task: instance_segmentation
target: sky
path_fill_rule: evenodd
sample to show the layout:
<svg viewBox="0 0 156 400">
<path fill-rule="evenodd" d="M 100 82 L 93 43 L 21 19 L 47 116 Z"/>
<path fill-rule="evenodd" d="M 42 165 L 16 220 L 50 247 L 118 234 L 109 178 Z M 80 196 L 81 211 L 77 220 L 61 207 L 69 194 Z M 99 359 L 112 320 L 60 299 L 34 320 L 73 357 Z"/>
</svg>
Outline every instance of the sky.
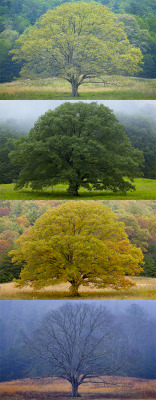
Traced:
<svg viewBox="0 0 156 400">
<path fill-rule="evenodd" d="M 40 116 L 50 109 L 54 109 L 66 101 L 63 100 L 1 100 L 0 105 L 0 121 L 6 121 L 12 118 L 19 121 L 31 121 L 33 127 L 33 124 L 38 118 Z M 144 107 L 151 106 L 153 107 L 153 113 L 156 114 L 156 101 L 154 100 L 106 100 L 100 101 L 100 100 L 96 102 L 100 104 L 101 103 L 113 110 L 114 112 L 135 113 L 140 112 L 140 109 L 144 109 Z M 69 100 L 69 102 L 74 102 L 79 100 Z M 88 103 L 93 101 L 84 101 Z"/>
</svg>

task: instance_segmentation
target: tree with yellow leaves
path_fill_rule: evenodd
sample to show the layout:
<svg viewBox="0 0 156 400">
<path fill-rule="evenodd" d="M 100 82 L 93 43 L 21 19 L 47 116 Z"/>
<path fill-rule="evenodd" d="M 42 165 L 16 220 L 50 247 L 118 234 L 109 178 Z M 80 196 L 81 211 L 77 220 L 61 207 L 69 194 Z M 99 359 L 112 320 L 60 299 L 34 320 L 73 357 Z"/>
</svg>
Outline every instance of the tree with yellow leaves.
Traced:
<svg viewBox="0 0 156 400">
<path fill-rule="evenodd" d="M 35 288 L 41 288 L 44 286 L 57 284 L 63 282 L 70 282 L 71 286 L 71 294 L 74 296 L 78 295 L 78 289 L 81 284 L 87 286 L 92 283 L 96 288 L 104 288 L 110 286 L 116 289 L 127 289 L 134 284 L 126 275 L 134 276 L 142 271 L 140 264 L 144 258 L 141 249 L 136 247 L 130 243 L 124 229 L 124 224 L 118 221 L 111 210 L 99 201 L 69 201 L 62 204 L 56 208 L 48 211 L 37 220 L 27 236 L 23 234 L 16 242 L 16 249 L 12 251 L 13 261 L 15 263 L 24 265 L 18 283 L 19 287 L 28 284 Z"/>
</svg>

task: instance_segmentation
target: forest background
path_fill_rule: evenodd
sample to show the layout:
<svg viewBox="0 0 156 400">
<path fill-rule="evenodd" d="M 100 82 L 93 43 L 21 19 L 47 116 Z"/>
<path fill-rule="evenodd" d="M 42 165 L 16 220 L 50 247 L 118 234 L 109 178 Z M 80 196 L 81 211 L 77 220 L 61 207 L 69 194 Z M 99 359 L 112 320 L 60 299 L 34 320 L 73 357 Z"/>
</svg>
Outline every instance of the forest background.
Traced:
<svg viewBox="0 0 156 400">
<path fill-rule="evenodd" d="M 0 83 L 11 81 L 15 78 L 18 78 L 22 65 L 12 61 L 12 56 L 10 52 L 14 47 L 15 42 L 17 39 L 24 31 L 29 29 L 40 17 L 50 9 L 54 9 L 67 1 L 63 0 L 1 0 L 0 13 L 0 50 L 1 54 L 0 69 L 1 72 L 0 77 Z M 138 76 L 145 78 L 156 78 L 156 33 L 155 29 L 156 25 L 156 15 L 155 17 L 156 4 L 156 0 L 101 0 L 101 3 L 111 9 L 118 17 L 120 22 L 123 22 L 125 31 L 130 42 L 135 47 L 140 48 L 143 54 L 143 69 Z M 87 0 L 88 4 L 91 0 Z"/>
<path fill-rule="evenodd" d="M 47 210 L 57 206 L 63 202 L 61 201 L 41 201 L 38 200 L 34 201 L 0 201 L 0 283 L 11 282 L 14 278 L 18 278 L 21 270 L 22 265 L 17 265 L 11 262 L 10 250 L 14 248 L 14 242 L 23 233 L 27 234 L 37 219 L 47 211 Z M 101 202 L 111 208 L 118 220 L 124 222 L 125 226 L 125 230 L 131 243 L 137 247 L 140 247 L 144 255 L 144 263 L 141 275 L 147 277 L 156 277 L 156 201 L 128 201 L 130 200 L 122 201 L 109 200 Z"/>
<path fill-rule="evenodd" d="M 125 132 L 133 147 L 142 151 L 144 158 L 144 163 L 141 167 L 142 176 L 145 178 L 145 184 L 148 179 L 153 180 L 153 185 L 156 178 L 156 118 L 155 107 L 153 103 L 135 102 L 129 102 L 124 105 L 121 102 L 119 110 L 115 107 L 118 105 L 110 102 L 111 109 L 114 106 L 115 114 L 120 123 L 124 124 L 125 128 Z M 8 110 L 3 107 L 0 119 L 0 166 L 1 172 L 0 183 L 1 185 L 10 184 L 15 180 L 16 180 L 20 172 L 21 165 L 18 163 L 14 165 L 9 155 L 11 151 L 15 149 L 20 137 L 23 136 L 23 137 L 27 136 L 29 131 L 33 126 L 36 117 L 35 116 L 39 106 L 37 101 L 33 106 L 34 113 L 27 111 L 23 112 L 24 108 L 20 109 L 20 116 L 16 111 L 14 118 L 9 114 Z M 17 103 L 17 108 L 20 106 Z M 48 106 L 52 103 L 48 103 Z M 155 198 L 153 193 L 153 199 Z M 42 105 L 40 107 L 42 110 Z"/>
</svg>

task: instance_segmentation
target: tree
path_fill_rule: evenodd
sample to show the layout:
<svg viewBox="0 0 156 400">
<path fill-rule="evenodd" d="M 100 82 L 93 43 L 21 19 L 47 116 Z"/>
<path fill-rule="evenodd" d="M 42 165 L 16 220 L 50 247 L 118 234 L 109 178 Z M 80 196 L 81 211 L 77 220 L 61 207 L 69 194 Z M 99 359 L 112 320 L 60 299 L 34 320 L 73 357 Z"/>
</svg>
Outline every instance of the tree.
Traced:
<svg viewBox="0 0 156 400">
<path fill-rule="evenodd" d="M 124 276 L 139 274 L 142 270 L 139 264 L 143 258 L 141 250 L 130 243 L 124 230 L 124 225 L 117 221 L 111 210 L 100 202 L 89 201 L 89 203 L 85 202 L 70 201 L 65 203 L 53 210 L 49 210 L 39 218 L 29 232 L 27 236 L 23 235 L 16 241 L 17 248 L 10 253 L 13 257 L 13 262 L 24 265 L 17 285 L 22 286 L 29 284 L 37 289 L 47 285 L 69 281 L 71 285 L 71 294 L 74 296 L 78 294 L 78 289 L 81 284 L 87 286 L 91 283 L 100 288 L 104 288 L 110 286 L 116 289 L 126 289 L 132 286 L 133 282 Z"/>
<path fill-rule="evenodd" d="M 12 59 L 11 54 L 10 56 L 9 52 L 14 46 L 14 44 L 19 35 L 15 30 L 7 29 L 4 30 L 4 31 L 0 33 L 0 51 L 1 55 L 0 64 L 0 82 L 5 82 L 6 80 L 11 81 L 14 77 L 15 75 L 18 76 L 21 68 L 22 67 L 16 64 L 18 63 L 13 62 Z"/>
<path fill-rule="evenodd" d="M 124 14 L 117 14 L 119 21 L 124 23 L 124 28 L 128 39 L 131 44 L 135 47 L 140 48 L 140 50 L 144 53 L 146 53 L 148 48 L 149 40 L 150 36 L 148 30 L 144 29 L 140 29 L 140 27 L 136 19 L 132 15 Z"/>
<path fill-rule="evenodd" d="M 81 102 L 69 103 L 67 102 L 62 105 L 53 111 L 49 111 L 39 119 L 29 134 L 28 139 L 23 138 L 18 143 L 18 149 L 12 152 L 12 159 L 15 164 L 23 166 L 16 184 L 17 189 L 29 184 L 30 182 L 33 189 L 39 189 L 60 183 L 69 182 L 68 194 L 78 196 L 78 191 L 81 185 L 89 190 L 94 189 L 100 190 L 107 189 L 124 193 L 135 188 L 130 181 L 139 174 L 139 163 L 142 164 L 142 153 L 133 148 L 125 135 L 123 126 L 118 124 L 117 119 L 109 109 L 103 105 L 99 105 L 93 101 L 91 104 Z"/>
<path fill-rule="evenodd" d="M 127 353 L 125 343 L 120 341 L 120 329 L 116 325 L 113 316 L 105 307 L 79 303 L 80 304 L 68 304 L 51 311 L 45 315 L 38 328 L 34 330 L 31 338 L 26 340 L 27 345 L 32 354 L 38 357 L 38 363 L 43 362 L 48 366 L 49 372 L 53 376 L 62 378 L 70 383 L 72 387 L 72 397 L 78 397 L 78 388 L 84 382 L 88 382 L 95 378 L 99 383 L 105 375 L 115 374 L 123 368 L 124 363 L 128 361 Z"/>
<path fill-rule="evenodd" d="M 127 38 L 122 25 L 111 11 L 106 7 L 95 2 L 87 3 L 77 2 L 79 3 L 67 3 L 60 6 L 54 10 L 50 10 L 40 18 L 30 30 L 20 36 L 16 43 L 16 48 L 10 52 L 14 54 L 13 60 L 24 63 L 21 73 L 24 77 L 26 75 L 32 76 L 32 72 L 38 74 L 45 72 L 49 75 L 57 75 L 62 77 L 72 84 L 72 97 L 78 97 L 78 88 L 88 77 L 107 74 L 123 74 L 127 73 L 132 75 L 136 73 L 140 70 L 139 64 L 142 60 L 142 54 L 140 50 L 132 47 Z"/>
<path fill-rule="evenodd" d="M 118 115 L 119 121 L 125 125 L 125 132 L 134 147 L 142 151 L 144 156 L 144 164 L 141 168 L 145 178 L 156 179 L 156 133 L 155 135 L 156 127 L 156 122 L 153 118 L 154 114 L 153 112 L 153 116 L 149 115 L 149 116 L 139 114 L 129 115 Z"/>
</svg>

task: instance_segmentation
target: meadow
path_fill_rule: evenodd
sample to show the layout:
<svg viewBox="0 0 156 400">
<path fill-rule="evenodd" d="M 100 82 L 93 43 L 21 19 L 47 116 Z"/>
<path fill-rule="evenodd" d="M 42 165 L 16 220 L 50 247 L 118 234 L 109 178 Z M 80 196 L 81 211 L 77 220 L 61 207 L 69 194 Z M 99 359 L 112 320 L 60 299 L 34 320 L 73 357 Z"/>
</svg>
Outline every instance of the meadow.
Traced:
<svg viewBox="0 0 156 400">
<path fill-rule="evenodd" d="M 114 193 L 110 191 L 106 190 L 100 191 L 89 191 L 85 189 L 80 188 L 78 197 L 72 196 L 67 195 L 67 185 L 63 184 L 58 184 L 52 188 L 48 188 L 43 191 L 32 191 L 31 188 L 25 188 L 18 190 L 14 190 L 14 184 L 0 184 L 0 200 L 61 200 L 59 199 L 70 200 L 74 199 L 83 200 L 152 200 L 156 199 L 156 180 L 147 179 L 141 178 L 137 178 L 133 181 L 137 189 L 134 191 L 128 191 L 125 197 L 122 193 Z"/>
<path fill-rule="evenodd" d="M 87 287 L 80 286 L 79 291 L 79 296 L 74 298 L 74 299 L 101 300 L 156 300 L 156 278 L 142 277 L 135 277 L 134 280 L 137 285 L 128 290 L 129 291 L 123 290 L 118 291 L 110 288 L 102 289 L 97 289 L 91 285 Z M 67 300 L 73 299 L 73 298 L 69 292 L 70 284 L 66 283 L 62 283 L 58 285 L 48 286 L 42 289 L 38 290 L 32 289 L 29 285 L 22 288 L 16 287 L 16 283 L 12 282 L 7 283 L 0 283 L 0 300 L 54 300 L 54 299 L 58 300 L 62 299 Z"/>
<path fill-rule="evenodd" d="M 120 400 L 125 399 L 148 399 L 148 400 L 156 398 L 156 380 L 141 379 L 125 377 L 104 377 L 104 384 L 87 383 L 80 386 L 79 391 L 81 398 L 85 400 L 112 399 L 116 399 Z M 48 378 L 33 380 L 29 379 L 24 379 L 7 382 L 2 382 L 0 390 L 2 400 L 29 400 L 27 399 L 36 400 L 49 400 L 54 399 L 61 400 L 65 400 L 70 397 L 70 384 L 60 379 L 54 380 L 52 378 Z"/>
<path fill-rule="evenodd" d="M 105 76 L 101 79 L 97 78 L 89 79 L 79 87 L 79 100 L 99 100 L 104 99 L 119 100 L 131 100 L 156 99 L 156 79 L 150 79 L 122 76 Z M 71 94 L 71 85 L 66 81 L 56 77 L 51 78 L 41 78 L 33 80 L 27 79 L 18 79 L 8 83 L 4 83 L 0 84 L 0 99 L 7 100 L 31 100 L 48 99 L 63 100 L 72 99 Z"/>
</svg>

